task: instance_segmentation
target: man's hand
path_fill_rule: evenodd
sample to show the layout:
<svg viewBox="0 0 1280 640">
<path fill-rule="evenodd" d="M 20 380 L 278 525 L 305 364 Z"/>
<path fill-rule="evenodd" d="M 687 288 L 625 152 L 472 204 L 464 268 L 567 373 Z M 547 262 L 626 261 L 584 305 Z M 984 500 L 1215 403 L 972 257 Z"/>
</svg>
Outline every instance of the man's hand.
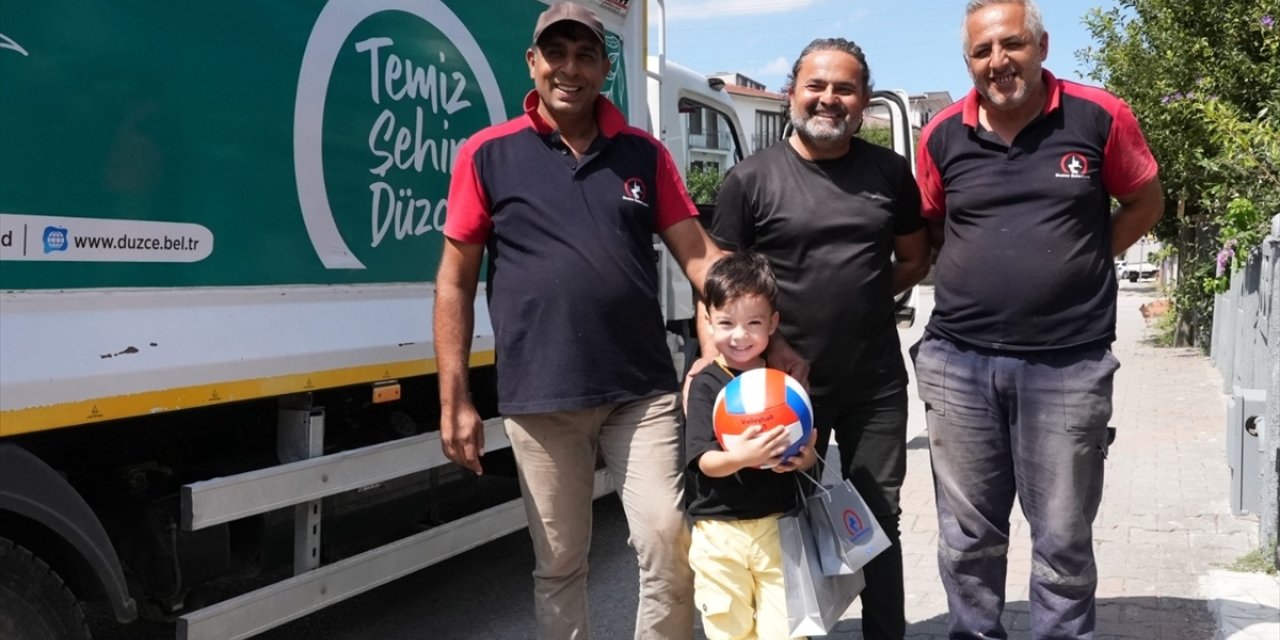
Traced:
<svg viewBox="0 0 1280 640">
<path fill-rule="evenodd" d="M 466 243 L 447 238 L 444 244 L 440 267 L 436 279 L 433 332 L 435 340 L 441 413 L 441 443 L 443 452 L 450 460 L 479 474 L 482 470 L 479 459 L 483 454 L 484 442 L 483 423 L 470 400 L 468 384 L 470 348 L 474 325 L 474 304 L 481 264 L 485 248 L 483 244 Z"/>
<path fill-rule="evenodd" d="M 785 372 L 807 389 L 810 366 L 808 362 L 799 356 L 781 336 L 779 332 L 775 332 L 771 338 L 770 343 L 765 355 L 768 367 Z"/>
<path fill-rule="evenodd" d="M 443 452 L 451 461 L 468 469 L 479 475 L 483 473 L 480 459 L 484 453 L 484 424 L 471 402 L 465 402 L 452 411 L 442 406 L 440 431 Z"/>
</svg>

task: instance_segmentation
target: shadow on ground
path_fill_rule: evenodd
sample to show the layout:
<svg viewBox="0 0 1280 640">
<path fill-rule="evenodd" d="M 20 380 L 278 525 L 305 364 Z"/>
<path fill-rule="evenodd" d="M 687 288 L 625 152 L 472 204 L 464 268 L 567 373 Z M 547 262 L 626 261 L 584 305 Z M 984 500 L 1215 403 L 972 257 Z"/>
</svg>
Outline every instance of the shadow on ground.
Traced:
<svg viewBox="0 0 1280 640">
<path fill-rule="evenodd" d="M 1206 600 L 1172 597 L 1136 597 L 1099 598 L 1095 640 L 1208 640 L 1216 637 L 1217 627 L 1210 605 L 1218 605 Z M 1030 638 L 1030 606 L 1028 601 L 1008 602 L 1002 619 L 1010 639 Z M 906 638 L 919 640 L 946 639 L 948 635 L 948 617 L 944 614 L 908 625 Z M 841 626 L 841 632 L 826 636 L 830 638 L 861 638 L 858 621 L 848 621 Z M 1280 610 L 1269 609 L 1259 614 L 1263 619 L 1276 620 Z"/>
</svg>

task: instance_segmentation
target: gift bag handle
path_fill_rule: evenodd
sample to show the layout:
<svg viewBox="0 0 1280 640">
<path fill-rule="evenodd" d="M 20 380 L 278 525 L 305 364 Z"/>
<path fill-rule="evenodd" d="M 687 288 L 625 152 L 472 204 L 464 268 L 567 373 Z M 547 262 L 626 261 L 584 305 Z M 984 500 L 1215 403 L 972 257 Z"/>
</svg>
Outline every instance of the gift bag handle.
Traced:
<svg viewBox="0 0 1280 640">
<path fill-rule="evenodd" d="M 817 479 L 809 475 L 804 469 L 796 469 L 797 472 L 811 483 L 817 488 L 817 493 L 821 494 L 824 500 L 830 502 L 831 499 L 829 490 Z M 799 483 L 798 478 L 796 483 Z"/>
</svg>

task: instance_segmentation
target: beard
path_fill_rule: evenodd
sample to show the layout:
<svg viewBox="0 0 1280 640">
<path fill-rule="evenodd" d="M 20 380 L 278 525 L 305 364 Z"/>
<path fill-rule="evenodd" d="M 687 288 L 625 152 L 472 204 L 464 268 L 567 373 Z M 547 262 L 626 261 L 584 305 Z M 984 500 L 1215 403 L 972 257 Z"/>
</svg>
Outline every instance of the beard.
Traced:
<svg viewBox="0 0 1280 640">
<path fill-rule="evenodd" d="M 850 124 L 846 118 L 847 113 L 830 114 L 839 118 L 833 122 L 825 117 L 820 117 L 815 113 L 805 113 L 793 105 L 790 111 L 790 122 L 796 133 L 807 141 L 819 144 L 846 141 L 850 136 Z"/>
</svg>

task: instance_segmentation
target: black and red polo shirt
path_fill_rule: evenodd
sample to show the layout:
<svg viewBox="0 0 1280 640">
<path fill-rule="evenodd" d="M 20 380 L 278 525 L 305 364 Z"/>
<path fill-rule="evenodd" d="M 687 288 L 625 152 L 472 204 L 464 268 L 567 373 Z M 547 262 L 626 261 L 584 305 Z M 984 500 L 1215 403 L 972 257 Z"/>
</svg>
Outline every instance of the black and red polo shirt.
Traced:
<svg viewBox="0 0 1280 640">
<path fill-rule="evenodd" d="M 525 115 L 475 133 L 460 149 L 452 175 L 444 234 L 455 241 L 486 245 L 488 253 L 487 295 L 495 335 L 499 410 L 510 415 L 581 409 L 649 397 L 678 388 L 658 299 L 658 278 L 652 235 L 697 214 L 669 153 L 648 132 L 629 126 L 620 111 L 602 96 L 594 107 L 600 134 L 579 160 L 561 140 L 558 132 L 537 114 L 538 95 L 531 91 L 525 99 Z"/>
<path fill-rule="evenodd" d="M 1008 144 L 979 124 L 977 90 L 938 114 L 924 129 L 918 150 L 917 175 L 925 217 L 946 218 L 944 243 L 935 268 L 935 307 L 927 329 L 950 339 L 983 348 L 1025 351 L 1050 350 L 1111 344 L 1115 333 L 1116 284 L 1111 247 L 1111 196 L 1129 196 L 1157 175 L 1157 166 L 1133 114 L 1124 102 L 1104 90 L 1057 79 L 1047 71 L 1042 75 L 1048 94 L 1043 112 Z"/>
</svg>

